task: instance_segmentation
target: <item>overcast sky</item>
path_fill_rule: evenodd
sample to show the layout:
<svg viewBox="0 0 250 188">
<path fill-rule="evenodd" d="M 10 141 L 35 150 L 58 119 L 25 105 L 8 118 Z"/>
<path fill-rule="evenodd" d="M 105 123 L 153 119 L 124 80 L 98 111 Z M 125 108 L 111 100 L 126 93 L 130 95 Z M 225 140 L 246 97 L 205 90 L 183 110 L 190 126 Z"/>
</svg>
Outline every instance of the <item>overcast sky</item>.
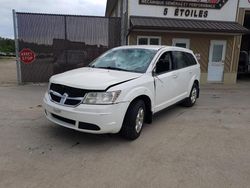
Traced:
<svg viewBox="0 0 250 188">
<path fill-rule="evenodd" d="M 14 34 L 13 33 L 13 24 L 12 9 L 16 9 L 16 12 L 27 12 L 44 13 L 67 14 L 83 15 L 87 15 L 104 16 L 105 12 L 106 4 L 106 0 L 0 0 L 0 36 L 2 37 L 13 38 Z"/>
</svg>

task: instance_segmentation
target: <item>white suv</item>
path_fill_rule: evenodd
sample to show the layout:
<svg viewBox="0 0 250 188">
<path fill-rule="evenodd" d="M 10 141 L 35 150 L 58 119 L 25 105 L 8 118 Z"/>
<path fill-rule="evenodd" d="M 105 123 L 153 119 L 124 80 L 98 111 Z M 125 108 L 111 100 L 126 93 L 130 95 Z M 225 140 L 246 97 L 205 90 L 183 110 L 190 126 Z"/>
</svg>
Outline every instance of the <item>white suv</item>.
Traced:
<svg viewBox="0 0 250 188">
<path fill-rule="evenodd" d="M 193 106 L 199 96 L 200 66 L 196 58 L 191 50 L 176 47 L 160 46 L 123 46 L 108 51 L 91 63 L 89 67 L 81 68 L 70 71 L 51 77 L 48 90 L 45 95 L 44 100 L 44 106 L 46 117 L 51 121 L 62 126 L 84 132 L 100 134 L 101 133 L 116 133 L 120 132 L 124 137 L 132 140 L 137 138 L 140 135 L 144 122 L 151 123 L 153 114 L 174 104 L 181 102 L 186 106 Z"/>
</svg>

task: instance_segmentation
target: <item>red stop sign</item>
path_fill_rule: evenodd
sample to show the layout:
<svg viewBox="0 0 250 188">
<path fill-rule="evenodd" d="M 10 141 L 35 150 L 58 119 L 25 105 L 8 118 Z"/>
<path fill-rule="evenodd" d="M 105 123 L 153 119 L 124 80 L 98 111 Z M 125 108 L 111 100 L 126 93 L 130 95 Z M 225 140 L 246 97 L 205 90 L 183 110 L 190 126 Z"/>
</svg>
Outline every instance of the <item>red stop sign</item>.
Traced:
<svg viewBox="0 0 250 188">
<path fill-rule="evenodd" d="M 211 0 L 210 3 L 215 4 L 219 3 L 218 2 L 218 0 Z"/>
<path fill-rule="evenodd" d="M 21 50 L 19 54 L 21 62 L 22 62 L 26 64 L 30 64 L 34 61 L 36 57 L 35 53 L 31 50 L 27 48 L 25 48 Z"/>
</svg>

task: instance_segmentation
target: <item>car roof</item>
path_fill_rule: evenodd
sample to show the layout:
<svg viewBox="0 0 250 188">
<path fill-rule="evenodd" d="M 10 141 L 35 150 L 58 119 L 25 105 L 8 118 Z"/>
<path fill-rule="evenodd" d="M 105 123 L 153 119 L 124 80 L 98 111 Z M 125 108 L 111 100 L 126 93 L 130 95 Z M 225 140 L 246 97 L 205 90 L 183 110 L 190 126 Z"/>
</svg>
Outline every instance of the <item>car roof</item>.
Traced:
<svg viewBox="0 0 250 188">
<path fill-rule="evenodd" d="M 162 50 L 171 50 L 182 51 L 190 53 L 193 53 L 192 50 L 191 50 L 184 48 L 172 46 L 156 45 L 128 45 L 124 46 L 121 46 L 114 49 L 133 49 L 137 48 L 138 49 L 142 49 L 157 50 L 157 51 Z"/>
</svg>

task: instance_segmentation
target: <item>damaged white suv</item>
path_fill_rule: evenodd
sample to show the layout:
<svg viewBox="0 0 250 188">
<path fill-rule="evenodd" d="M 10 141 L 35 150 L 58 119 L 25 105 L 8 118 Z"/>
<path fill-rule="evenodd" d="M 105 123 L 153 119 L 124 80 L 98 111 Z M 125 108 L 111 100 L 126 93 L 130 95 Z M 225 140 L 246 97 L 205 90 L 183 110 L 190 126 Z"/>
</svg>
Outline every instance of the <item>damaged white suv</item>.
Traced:
<svg viewBox="0 0 250 188">
<path fill-rule="evenodd" d="M 124 137 L 132 140 L 137 138 L 140 134 L 144 123 L 151 123 L 153 114 L 174 104 L 181 102 L 186 106 L 190 107 L 194 105 L 199 95 L 200 71 L 200 66 L 192 51 L 183 48 L 163 46 L 123 46 L 108 51 L 91 63 L 89 67 L 81 68 L 70 71 L 51 77 L 48 90 L 45 95 L 43 104 L 46 116 L 49 120 L 59 125 L 79 131 L 98 134 L 103 133 L 116 133 L 120 132 Z"/>
</svg>

